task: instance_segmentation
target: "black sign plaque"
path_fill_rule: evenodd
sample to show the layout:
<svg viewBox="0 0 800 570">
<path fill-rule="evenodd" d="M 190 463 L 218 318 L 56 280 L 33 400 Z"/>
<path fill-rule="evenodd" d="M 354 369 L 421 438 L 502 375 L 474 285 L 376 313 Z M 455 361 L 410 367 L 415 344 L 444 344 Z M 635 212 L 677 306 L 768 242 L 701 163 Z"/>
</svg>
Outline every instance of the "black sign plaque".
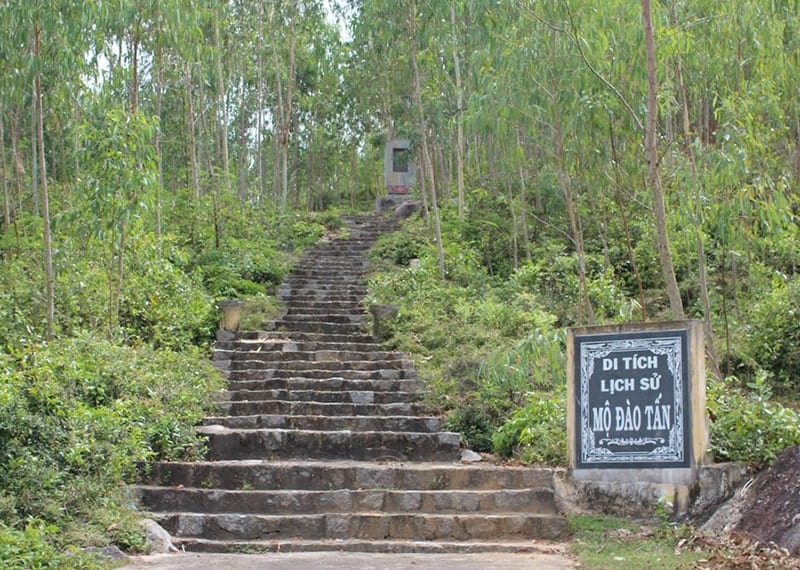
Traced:
<svg viewBox="0 0 800 570">
<path fill-rule="evenodd" d="M 689 385 L 687 330 L 576 335 L 574 339 L 575 375 L 577 404 L 576 423 L 576 468 L 643 468 L 688 467 L 690 463 L 690 415 L 688 403 Z"/>
</svg>

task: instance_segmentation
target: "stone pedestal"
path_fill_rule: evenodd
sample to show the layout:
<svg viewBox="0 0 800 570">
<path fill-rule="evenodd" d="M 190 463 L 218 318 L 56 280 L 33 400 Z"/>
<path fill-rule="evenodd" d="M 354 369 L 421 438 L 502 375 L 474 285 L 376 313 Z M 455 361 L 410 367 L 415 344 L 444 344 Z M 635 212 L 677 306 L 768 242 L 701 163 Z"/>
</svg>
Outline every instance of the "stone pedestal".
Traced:
<svg viewBox="0 0 800 570">
<path fill-rule="evenodd" d="M 581 487 L 603 495 L 616 494 L 624 501 L 636 501 L 645 484 L 651 496 L 654 491 L 672 505 L 675 514 L 685 514 L 689 507 L 691 490 L 698 484 L 699 468 L 707 463 L 708 433 L 706 412 L 703 324 L 699 320 L 573 328 L 568 331 L 568 429 L 569 475 Z"/>
<path fill-rule="evenodd" d="M 221 317 L 218 326 L 217 336 L 218 340 L 229 340 L 234 339 L 239 328 L 244 302 L 240 300 L 233 299 L 231 300 L 225 300 L 217 302 L 217 306 L 221 313 Z"/>
</svg>

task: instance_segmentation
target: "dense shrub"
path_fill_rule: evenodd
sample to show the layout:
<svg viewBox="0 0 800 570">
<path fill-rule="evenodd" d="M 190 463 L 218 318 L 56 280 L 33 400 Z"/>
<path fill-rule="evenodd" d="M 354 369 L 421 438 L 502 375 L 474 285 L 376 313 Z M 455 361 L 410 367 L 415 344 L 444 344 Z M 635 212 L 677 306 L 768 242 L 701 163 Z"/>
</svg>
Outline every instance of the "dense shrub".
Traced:
<svg viewBox="0 0 800 570">
<path fill-rule="evenodd" d="M 21 529 L 12 528 L 0 522 L 0 560 L 5 570 L 61 570 L 67 568 L 73 570 L 91 570 L 104 568 L 108 566 L 100 562 L 95 556 L 72 549 L 62 549 L 58 543 L 58 529 L 33 519 L 25 524 Z"/>
<path fill-rule="evenodd" d="M 796 396 L 800 388 L 800 279 L 787 280 L 777 277 L 773 280 L 771 291 L 755 301 L 750 312 L 750 321 L 746 329 L 747 352 L 759 366 L 770 373 L 776 389 L 779 393 Z"/>
<path fill-rule="evenodd" d="M 739 382 L 734 378 L 728 378 L 723 381 L 713 381 L 708 384 L 707 403 L 710 417 L 711 439 L 711 451 L 716 459 L 722 461 L 739 461 L 758 466 L 773 461 L 778 453 L 787 447 L 800 444 L 800 413 L 773 400 L 766 376 L 762 373 L 744 389 L 738 386 Z"/>
<path fill-rule="evenodd" d="M 566 391 L 563 385 L 554 392 L 536 392 L 529 395 L 527 403 L 512 413 L 508 419 L 494 434 L 492 440 L 494 451 L 504 457 L 514 457 L 526 463 L 537 463 L 551 465 L 566 465 L 567 460 L 566 439 Z"/>
<path fill-rule="evenodd" d="M 382 235 L 369 253 L 371 260 L 386 260 L 396 265 L 407 267 L 412 259 L 419 258 L 430 246 L 420 221 L 412 221 L 405 225 L 403 230 Z"/>
<path fill-rule="evenodd" d="M 488 452 L 492 450 L 492 434 L 496 428 L 496 424 L 479 401 L 473 401 L 457 407 L 448 414 L 446 425 L 447 429 L 460 433 L 467 447 L 477 452 Z"/>
<path fill-rule="evenodd" d="M 510 277 L 510 285 L 521 291 L 528 291 L 537 296 L 542 308 L 559 317 L 559 325 L 570 326 L 578 323 L 577 319 L 580 295 L 579 291 L 578 262 L 576 254 L 560 254 L 544 257 L 521 265 Z M 599 321 L 615 320 L 627 316 L 625 312 L 629 307 L 623 288 L 616 282 L 611 270 L 603 268 L 601 259 L 592 255 L 586 255 L 587 275 L 587 293 L 595 314 L 595 318 Z"/>
<path fill-rule="evenodd" d="M 222 385 L 218 374 L 200 353 L 188 349 L 181 353 L 152 349 L 145 345 L 134 349 L 85 335 L 45 345 L 33 345 L 9 355 L 0 355 L 0 487 L 0 507 L 7 521 L 32 517 L 63 527 L 83 521 L 87 524 L 114 506 L 120 509 L 119 485 L 134 478 L 136 462 L 154 459 L 184 459 L 198 456 L 202 451 L 202 442 L 192 428 L 209 408 L 209 393 Z M 112 505 L 97 509 L 105 501 Z"/>
<path fill-rule="evenodd" d="M 216 316 L 211 297 L 196 277 L 183 272 L 169 257 L 162 255 L 162 246 L 147 238 L 140 241 L 129 257 L 129 276 L 124 288 L 120 302 L 120 324 L 126 336 L 139 342 L 152 343 L 155 347 L 178 349 L 195 344 L 207 342 L 214 327 Z"/>
</svg>

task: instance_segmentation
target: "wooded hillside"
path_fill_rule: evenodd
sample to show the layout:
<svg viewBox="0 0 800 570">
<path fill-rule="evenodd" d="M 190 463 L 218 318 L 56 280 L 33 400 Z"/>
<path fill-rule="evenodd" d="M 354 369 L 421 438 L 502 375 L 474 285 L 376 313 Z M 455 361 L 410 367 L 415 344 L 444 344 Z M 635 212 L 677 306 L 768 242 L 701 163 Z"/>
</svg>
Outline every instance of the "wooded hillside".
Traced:
<svg viewBox="0 0 800 570">
<path fill-rule="evenodd" d="M 23 528 L 22 520 L 89 521 L 99 529 L 108 525 L 92 502 L 130 475 L 133 462 L 159 457 L 191 457 L 199 451 L 191 429 L 219 381 L 202 361 L 215 324 L 215 299 L 248 298 L 257 320 L 275 309 L 273 292 L 299 250 L 341 226 L 338 210 L 369 210 L 382 192 L 384 142 L 395 135 L 411 139 L 423 218 L 380 245 L 374 259 L 388 260 L 373 280 L 372 300 L 403 304 L 394 342 L 423 357 L 436 405 L 464 432 L 474 429 L 485 447 L 507 421 L 516 420 L 493 445 L 508 454 L 518 451 L 522 430 L 535 417 L 561 418 L 548 398 L 528 409 L 531 390 L 558 390 L 564 327 L 576 324 L 690 318 L 704 319 L 715 412 L 738 408 L 728 388 L 754 386 L 761 403 L 775 393 L 793 407 L 800 381 L 800 194 L 800 4 L 799 0 L 683 1 L 577 0 L 425 1 L 411 0 L 115 0 L 32 0 L 0 4 L 0 181 L 3 209 L 0 231 L 0 528 Z M 775 431 L 755 462 L 800 437 L 795 415 Z M 178 358 L 187 375 L 154 391 L 148 385 L 175 367 Z M 717 443 L 718 457 L 738 457 L 745 444 Z M 74 497 L 85 476 L 96 483 L 89 498 Z M 187 405 L 175 418 L 165 416 L 176 397 Z M 112 539 L 135 547 L 135 533 Z M 737 416 L 724 426 L 732 434 L 743 421 Z M 106 447 L 119 454 L 100 465 Z M 551 461 L 550 451 L 532 459 Z"/>
</svg>

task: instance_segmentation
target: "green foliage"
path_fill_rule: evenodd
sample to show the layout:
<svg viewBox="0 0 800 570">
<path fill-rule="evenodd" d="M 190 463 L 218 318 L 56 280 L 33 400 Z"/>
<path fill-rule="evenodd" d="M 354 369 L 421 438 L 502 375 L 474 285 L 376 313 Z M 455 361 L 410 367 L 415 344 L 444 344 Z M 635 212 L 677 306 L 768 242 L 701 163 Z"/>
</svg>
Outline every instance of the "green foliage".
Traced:
<svg viewBox="0 0 800 570">
<path fill-rule="evenodd" d="M 472 401 L 454 408 L 448 415 L 446 423 L 447 429 L 460 433 L 465 443 L 470 449 L 480 452 L 488 452 L 492 450 L 492 434 L 496 426 L 493 420 L 479 401 Z"/>
<path fill-rule="evenodd" d="M 263 327 L 264 323 L 278 317 L 284 309 L 276 298 L 272 296 L 259 295 L 247 298 L 243 307 L 240 322 L 240 330 L 257 330 Z"/>
<path fill-rule="evenodd" d="M 492 439 L 493 451 L 504 457 L 514 457 L 526 463 L 531 463 L 564 466 L 567 462 L 566 437 L 566 391 L 563 385 L 554 392 L 536 392 L 528 394 L 528 402 L 513 412 L 505 423 L 498 428 Z"/>
<path fill-rule="evenodd" d="M 528 291 L 536 295 L 543 309 L 559 316 L 559 324 L 568 326 L 577 324 L 579 298 L 578 260 L 575 254 L 566 255 L 552 252 L 535 261 L 524 263 L 510 276 L 510 284 L 519 290 Z M 596 318 L 600 321 L 612 321 L 626 316 L 627 300 L 622 289 L 615 279 L 612 270 L 603 267 L 601 258 L 593 255 L 586 255 L 587 275 L 587 290 Z"/>
<path fill-rule="evenodd" d="M 415 267 L 391 266 L 371 276 L 369 302 L 381 304 L 399 304 L 400 310 L 394 325 L 394 345 L 413 353 L 429 388 L 429 404 L 434 410 L 447 411 L 449 428 L 460 432 L 472 448 L 481 451 L 491 451 L 493 434 L 515 408 L 525 403 L 530 391 L 551 389 L 564 382 L 564 334 L 552 328 L 557 318 L 542 309 L 535 296 L 523 288 L 491 278 L 480 264 L 478 254 L 467 244 L 460 241 L 445 241 L 447 282 L 439 279 L 435 250 L 429 244 L 419 253 L 419 221 L 406 224 L 400 232 L 382 239 L 374 257 L 386 258 L 412 249 L 421 262 Z M 448 231 L 448 240 L 460 240 L 459 233 Z"/>
<path fill-rule="evenodd" d="M 321 224 L 311 221 L 299 219 L 291 225 L 291 236 L 293 243 L 300 247 L 306 247 L 314 244 L 325 234 L 325 227 Z"/>
<path fill-rule="evenodd" d="M 156 244 L 151 235 L 143 237 L 130 248 L 128 266 L 129 276 L 120 303 L 120 325 L 127 337 L 137 342 L 151 343 L 155 347 L 179 350 L 186 346 L 207 342 L 214 327 L 216 314 L 211 297 L 200 284 L 195 274 L 187 274 L 162 254 L 165 244 Z"/>
<path fill-rule="evenodd" d="M 749 312 L 750 318 L 746 330 L 746 352 L 760 367 L 769 372 L 776 390 L 782 394 L 796 396 L 800 388 L 800 279 L 795 278 L 788 280 L 775 276 L 769 292 L 760 296 L 753 304 Z"/>
<path fill-rule="evenodd" d="M 371 250 L 369 255 L 372 260 L 386 260 L 396 265 L 407 267 L 412 259 L 419 258 L 423 252 L 430 247 L 429 241 L 425 237 L 425 233 L 418 231 L 412 232 L 408 225 L 405 231 L 394 232 L 382 235 Z M 413 226 L 418 228 L 418 223 Z"/>
<path fill-rule="evenodd" d="M 566 374 L 564 359 L 564 334 L 560 331 L 551 331 L 547 326 L 540 323 L 529 335 L 508 350 L 499 350 L 486 357 L 481 363 L 478 376 L 480 394 L 490 409 L 497 410 L 498 414 L 504 415 L 513 408 L 523 405 L 531 392 L 535 390 L 547 390 L 563 384 Z"/>
<path fill-rule="evenodd" d="M 4 451 L 0 461 L 0 487 L 3 491 L 5 518 L 38 517 L 50 524 L 67 525 L 82 521 L 89 523 L 110 507 L 96 508 L 100 503 L 116 495 L 120 483 L 134 479 L 136 463 L 153 459 L 184 459 L 196 457 L 202 452 L 202 442 L 192 428 L 209 408 L 209 393 L 222 385 L 218 373 L 198 352 L 188 349 L 181 353 L 152 349 L 146 345 L 133 349 L 85 335 L 42 346 L 33 345 L 9 355 L 0 355 L 0 446 Z"/>
<path fill-rule="evenodd" d="M 773 400 L 766 374 L 762 373 L 744 389 L 737 386 L 738 381 L 734 378 L 728 378 L 723 381 L 713 381 L 708 384 L 707 393 L 708 408 L 711 421 L 711 450 L 718 461 L 738 461 L 757 466 L 773 461 L 778 453 L 787 447 L 800 444 L 800 413 Z"/>
<path fill-rule="evenodd" d="M 54 569 L 91 570 L 105 568 L 105 564 L 101 563 L 95 556 L 74 550 L 63 550 L 58 543 L 58 528 L 35 519 L 30 519 L 22 529 L 12 528 L 0 522 L 0 560 L 4 569 L 11 570 L 28 570 L 32 569 L 43 570 Z"/>
</svg>

